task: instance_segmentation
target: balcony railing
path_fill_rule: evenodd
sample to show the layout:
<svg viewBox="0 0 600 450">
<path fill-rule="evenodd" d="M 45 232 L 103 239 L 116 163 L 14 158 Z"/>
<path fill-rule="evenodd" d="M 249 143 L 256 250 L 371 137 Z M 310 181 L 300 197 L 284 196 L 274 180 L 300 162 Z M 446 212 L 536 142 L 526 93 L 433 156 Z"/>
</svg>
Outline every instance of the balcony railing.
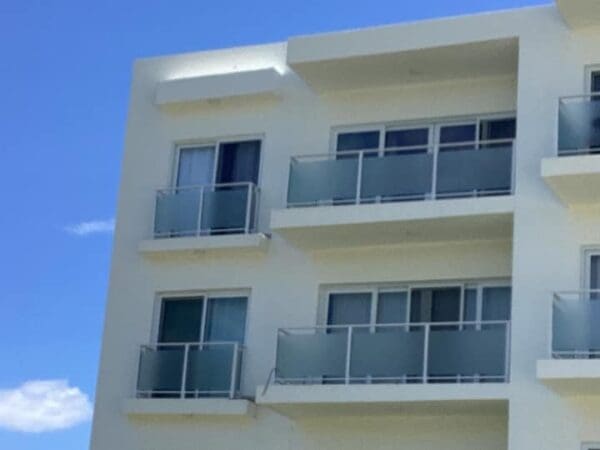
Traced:
<svg viewBox="0 0 600 450">
<path fill-rule="evenodd" d="M 552 357 L 558 359 L 591 359 L 600 358 L 600 290 L 592 290 L 588 291 L 582 291 L 555 293 L 552 311 L 552 328 L 551 351 Z"/>
<path fill-rule="evenodd" d="M 480 322 L 450 322 L 337 326 L 285 329 L 279 329 L 274 382 L 281 384 L 425 383 L 439 383 L 508 382 L 509 375 L 510 321 L 484 321 Z"/>
<path fill-rule="evenodd" d="M 600 153 L 600 94 L 590 94 L 586 95 L 563 97 L 559 99 L 558 156 L 564 156 L 596 153 Z"/>
<path fill-rule="evenodd" d="M 377 150 L 348 151 L 342 153 L 294 157 L 291 161 L 288 191 L 288 207 L 404 201 L 511 194 L 513 190 L 514 157 L 513 140 L 496 140 L 492 141 L 466 142 L 431 146 L 407 147 L 387 149 L 382 153 Z"/>
<path fill-rule="evenodd" d="M 236 342 L 213 342 L 209 343 L 161 343 L 141 346 L 136 393 L 137 398 L 183 398 L 224 397 L 233 398 L 238 397 L 243 347 Z"/>
<path fill-rule="evenodd" d="M 256 228 L 259 188 L 252 183 L 228 183 L 202 186 L 165 188 L 157 191 L 155 208 L 154 233 L 154 238 L 193 236 L 220 234 L 245 234 L 255 232 Z"/>
</svg>

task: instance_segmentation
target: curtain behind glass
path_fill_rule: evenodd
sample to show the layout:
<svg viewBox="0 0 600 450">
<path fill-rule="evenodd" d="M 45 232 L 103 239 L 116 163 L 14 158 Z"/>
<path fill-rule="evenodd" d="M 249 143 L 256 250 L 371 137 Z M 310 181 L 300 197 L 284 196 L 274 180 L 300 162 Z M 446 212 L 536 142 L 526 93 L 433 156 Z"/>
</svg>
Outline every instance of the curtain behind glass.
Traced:
<svg viewBox="0 0 600 450">
<path fill-rule="evenodd" d="M 233 142 L 221 144 L 219 148 L 219 157 L 217 173 L 217 183 L 226 183 L 249 182 L 257 184 L 258 180 L 260 156 L 260 147 L 261 143 L 258 139 L 253 141 Z"/>
<path fill-rule="evenodd" d="M 202 316 L 203 302 L 203 298 L 193 298 L 191 299 L 164 299 L 162 303 L 160 324 L 159 329 L 159 342 L 164 343 L 171 343 L 175 342 L 179 343 L 194 342 L 198 342 L 200 337 L 200 331 Z"/>
<path fill-rule="evenodd" d="M 244 342 L 246 318 L 247 298 L 243 297 L 233 297 L 229 298 L 209 298 L 208 303 L 205 330 L 205 342 L 212 342 L 223 341 L 228 342 L 237 342 L 241 344 Z"/>
<path fill-rule="evenodd" d="M 214 147 L 208 146 L 206 147 L 182 148 L 179 152 L 179 158 L 177 180 L 177 187 L 190 186 L 199 186 L 212 184 L 213 180 L 212 176 L 214 167 Z"/>
</svg>

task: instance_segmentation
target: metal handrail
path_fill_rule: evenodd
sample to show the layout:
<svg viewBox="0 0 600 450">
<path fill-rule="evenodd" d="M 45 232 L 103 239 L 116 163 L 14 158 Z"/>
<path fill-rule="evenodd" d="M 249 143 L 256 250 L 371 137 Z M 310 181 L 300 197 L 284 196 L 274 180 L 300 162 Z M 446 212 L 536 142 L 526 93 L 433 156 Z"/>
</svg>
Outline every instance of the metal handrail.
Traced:
<svg viewBox="0 0 600 450">
<path fill-rule="evenodd" d="M 473 146 L 477 149 L 482 149 L 481 146 L 490 145 L 508 144 L 513 145 L 514 139 L 497 139 L 493 140 L 463 141 L 459 142 L 432 144 L 410 146 L 392 147 L 380 149 L 363 149 L 314 154 L 298 155 L 291 156 L 292 161 L 298 161 L 306 159 L 333 159 L 355 155 L 368 154 L 379 155 L 383 150 L 383 154 L 394 152 L 409 151 L 427 149 L 427 150 L 452 148 L 456 147 Z"/>
<path fill-rule="evenodd" d="M 176 191 L 197 190 L 209 188 L 215 188 L 240 187 L 249 186 L 254 187 L 258 190 L 258 186 L 252 182 L 233 182 L 229 183 L 217 183 L 194 185 L 172 186 L 163 187 L 155 190 L 158 192 L 169 192 Z"/>
<path fill-rule="evenodd" d="M 292 327 L 278 328 L 277 331 L 283 333 L 290 334 L 290 332 L 299 331 L 338 329 L 357 328 L 365 328 L 369 329 L 374 328 L 383 328 L 387 327 L 392 328 L 421 327 L 429 325 L 434 326 L 467 326 L 490 325 L 503 325 L 510 324 L 510 320 L 482 320 L 478 321 L 456 321 L 434 322 L 412 322 L 390 323 L 359 324 L 337 325 L 321 325 L 302 327 Z"/>
<path fill-rule="evenodd" d="M 245 349 L 243 345 L 235 341 L 218 341 L 212 342 L 201 341 L 197 342 L 172 342 L 164 343 L 158 342 L 140 345 L 140 356 L 138 364 L 138 372 L 137 376 L 138 384 L 141 374 L 142 358 L 142 354 L 144 350 L 160 351 L 162 349 L 174 349 L 181 348 L 184 352 L 182 367 L 181 383 L 179 390 L 149 390 L 139 389 L 139 383 L 136 387 L 136 397 L 144 397 L 156 395 L 176 396 L 180 398 L 195 397 L 206 395 L 225 395 L 231 399 L 237 397 L 239 380 L 238 375 L 238 366 L 241 362 L 241 357 Z M 232 347 L 231 376 L 228 391 L 217 390 L 203 391 L 191 389 L 187 389 L 187 380 L 190 349 L 203 351 L 206 347 L 222 347 L 227 346 Z"/>
<path fill-rule="evenodd" d="M 600 97 L 600 92 L 592 92 L 594 93 L 589 93 L 572 95 L 560 96 L 559 98 L 559 102 L 580 99 L 591 98 Z"/>
</svg>

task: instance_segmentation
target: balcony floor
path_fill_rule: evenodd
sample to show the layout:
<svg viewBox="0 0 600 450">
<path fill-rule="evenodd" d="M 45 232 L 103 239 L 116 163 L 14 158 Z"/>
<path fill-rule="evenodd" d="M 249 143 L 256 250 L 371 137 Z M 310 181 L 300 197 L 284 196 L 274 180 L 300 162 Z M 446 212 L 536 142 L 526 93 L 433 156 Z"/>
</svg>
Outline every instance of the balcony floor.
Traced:
<svg viewBox="0 0 600 450">
<path fill-rule="evenodd" d="M 123 412 L 130 416 L 172 416 L 183 415 L 187 416 L 240 417 L 253 417 L 255 413 L 255 404 L 247 400 L 241 399 L 204 398 L 202 399 L 145 399 L 136 398 L 125 400 L 122 406 Z"/>
<path fill-rule="evenodd" d="M 502 383 L 428 384 L 423 385 L 409 384 L 333 385 L 271 385 L 263 395 L 263 386 L 257 389 L 256 401 L 258 405 L 267 406 L 289 417 L 323 415 L 404 414 L 450 414 L 454 413 L 475 414 L 501 414 L 505 412 L 508 402 L 508 384 Z"/>
<path fill-rule="evenodd" d="M 309 249 L 340 248 L 355 246 L 386 245 L 427 242 L 503 239 L 509 239 L 512 235 L 512 222 L 514 207 L 514 197 L 510 196 L 486 197 L 370 204 L 307 207 L 273 210 L 270 227 L 299 248 Z"/>
</svg>

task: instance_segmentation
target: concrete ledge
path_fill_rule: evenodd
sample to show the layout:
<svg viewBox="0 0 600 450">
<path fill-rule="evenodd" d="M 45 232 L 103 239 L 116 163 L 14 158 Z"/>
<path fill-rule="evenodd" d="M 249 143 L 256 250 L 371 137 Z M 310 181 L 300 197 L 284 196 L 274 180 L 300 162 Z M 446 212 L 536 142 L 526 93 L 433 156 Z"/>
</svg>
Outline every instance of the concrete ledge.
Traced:
<svg viewBox="0 0 600 450">
<path fill-rule="evenodd" d="M 238 399 L 234 400 L 228 399 L 207 399 L 128 399 L 123 402 L 122 409 L 126 415 L 135 416 L 147 415 L 160 416 L 175 416 L 179 415 L 192 416 L 239 416 L 254 417 L 256 405 L 248 400 Z"/>
<path fill-rule="evenodd" d="M 418 385 L 414 384 L 338 385 L 271 385 L 263 395 L 264 387 L 257 387 L 256 404 L 267 406 L 287 416 L 342 414 L 350 415 L 408 413 L 414 414 L 423 413 L 428 414 L 469 413 L 473 412 L 495 414 L 502 413 L 508 405 L 508 384 L 501 383 L 471 384 L 434 384 Z"/>
<path fill-rule="evenodd" d="M 577 28 L 597 25 L 600 24 L 600 5 L 597 0 L 556 0 L 557 6 L 566 23 L 572 28 Z"/>
<path fill-rule="evenodd" d="M 274 68 L 256 70 L 178 79 L 160 82 L 157 87 L 155 97 L 155 104 L 159 106 L 206 101 L 211 100 L 237 97 L 260 96 L 277 96 L 280 88 L 281 76 Z"/>
<path fill-rule="evenodd" d="M 512 237 L 512 220 L 514 209 L 514 198 L 510 196 L 436 200 L 393 203 L 309 207 L 273 210 L 271 217 L 271 228 L 298 247 L 308 249 L 339 248 L 343 247 L 443 241 L 459 241 L 485 239 L 506 239 Z"/>
<path fill-rule="evenodd" d="M 543 159 L 541 165 L 541 175 L 547 184 L 566 206 L 581 204 L 591 204 L 600 202 L 600 155 L 582 155 L 580 156 L 569 156 L 546 158 Z"/>
<path fill-rule="evenodd" d="M 600 359 L 548 359 L 548 360 L 537 360 L 537 378 L 545 384 L 559 393 L 565 395 L 600 395 Z"/>
<path fill-rule="evenodd" d="M 188 254 L 192 255 L 200 253 L 201 254 L 208 252 L 245 251 L 251 251 L 263 253 L 267 250 L 269 240 L 269 236 L 261 233 L 255 233 L 253 234 L 221 235 L 190 237 L 168 238 L 145 240 L 140 243 L 138 249 L 141 254 L 147 257 L 162 257 L 172 255 Z"/>
</svg>

